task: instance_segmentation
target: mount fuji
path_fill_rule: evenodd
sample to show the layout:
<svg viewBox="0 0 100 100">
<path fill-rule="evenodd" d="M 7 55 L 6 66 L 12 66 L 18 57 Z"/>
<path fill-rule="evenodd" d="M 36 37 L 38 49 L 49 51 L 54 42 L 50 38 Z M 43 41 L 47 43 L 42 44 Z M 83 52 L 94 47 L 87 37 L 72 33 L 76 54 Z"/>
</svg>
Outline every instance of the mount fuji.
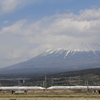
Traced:
<svg viewBox="0 0 100 100">
<path fill-rule="evenodd" d="M 96 68 L 100 67 L 100 45 L 98 44 L 93 44 L 95 43 L 89 44 L 88 45 L 81 43 L 83 44 L 77 45 L 72 45 L 70 44 L 68 45 L 64 48 L 54 49 L 50 49 L 45 52 L 44 52 L 37 56 L 27 61 L 23 62 L 10 66 L 3 68 L 0 69 L 0 73 L 30 73 L 52 73 L 56 72 L 71 71 L 80 70 L 85 69 Z"/>
</svg>

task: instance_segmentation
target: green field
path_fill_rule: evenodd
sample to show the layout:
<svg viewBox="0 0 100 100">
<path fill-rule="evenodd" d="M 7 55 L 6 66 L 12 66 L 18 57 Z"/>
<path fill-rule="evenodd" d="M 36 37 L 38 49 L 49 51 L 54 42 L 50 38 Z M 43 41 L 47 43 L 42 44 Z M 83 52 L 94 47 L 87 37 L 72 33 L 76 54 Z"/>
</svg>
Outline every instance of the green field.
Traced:
<svg viewBox="0 0 100 100">
<path fill-rule="evenodd" d="M 52 95 L 54 94 L 51 95 L 47 94 L 36 95 L 32 95 L 28 94 L 30 95 L 26 94 L 28 95 L 22 94 L 17 94 L 13 95 L 7 94 L 0 94 L 0 100 L 100 100 L 100 95 L 98 94 L 72 94 L 66 95 L 56 94 Z"/>
<path fill-rule="evenodd" d="M 19 99 L 21 98 L 13 99 L 6 98 L 4 99 L 0 99 L 1 100 L 100 100 L 100 99 L 90 98 L 92 99 L 88 98 L 23 98 Z"/>
</svg>

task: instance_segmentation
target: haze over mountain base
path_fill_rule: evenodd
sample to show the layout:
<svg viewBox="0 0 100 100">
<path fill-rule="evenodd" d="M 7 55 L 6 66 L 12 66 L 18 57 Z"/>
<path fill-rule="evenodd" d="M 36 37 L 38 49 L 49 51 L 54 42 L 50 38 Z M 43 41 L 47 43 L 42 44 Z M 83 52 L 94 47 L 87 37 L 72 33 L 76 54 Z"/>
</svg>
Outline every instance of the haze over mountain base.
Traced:
<svg viewBox="0 0 100 100">
<path fill-rule="evenodd" d="M 96 45 L 93 44 L 88 46 L 82 46 L 86 48 L 76 49 L 68 49 L 70 50 L 62 49 L 57 49 L 49 50 L 29 60 L 24 62 L 20 63 L 10 66 L 0 69 L 0 73 L 11 73 L 9 74 L 13 73 L 17 74 L 15 73 L 51 73 L 67 71 L 81 70 L 83 69 L 96 68 L 100 67 L 100 54 L 99 47 L 100 47 L 97 43 Z M 94 47 L 94 48 L 90 50 L 89 46 Z M 97 52 L 96 50 L 97 47 Z"/>
</svg>

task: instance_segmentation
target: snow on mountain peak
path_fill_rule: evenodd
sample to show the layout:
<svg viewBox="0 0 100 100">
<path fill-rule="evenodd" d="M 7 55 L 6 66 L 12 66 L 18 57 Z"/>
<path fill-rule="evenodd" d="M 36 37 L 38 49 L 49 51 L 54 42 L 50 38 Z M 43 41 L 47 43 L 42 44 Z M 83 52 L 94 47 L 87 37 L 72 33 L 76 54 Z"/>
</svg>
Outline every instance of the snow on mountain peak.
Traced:
<svg viewBox="0 0 100 100">
<path fill-rule="evenodd" d="M 64 48 L 64 50 L 77 51 L 81 51 L 79 52 L 86 51 L 88 52 L 89 51 L 100 51 L 100 45 L 96 43 L 86 43 L 88 44 L 84 43 L 71 43 L 67 44 Z M 63 48 L 62 47 L 62 49 L 63 49 Z"/>
<path fill-rule="evenodd" d="M 67 43 L 67 44 L 59 48 L 48 49 L 47 51 L 43 53 L 43 56 L 45 56 L 49 54 L 55 53 L 59 53 L 60 55 L 63 51 L 67 51 L 66 52 L 65 58 L 69 53 L 75 54 L 73 53 L 80 52 L 87 52 L 91 51 L 94 52 L 94 53 L 96 56 L 95 51 L 100 51 L 100 45 L 96 43 L 90 43 L 92 44 L 88 43 L 87 44 L 85 43 L 79 43 L 77 44 L 73 43 L 75 44 L 69 43 Z"/>
</svg>

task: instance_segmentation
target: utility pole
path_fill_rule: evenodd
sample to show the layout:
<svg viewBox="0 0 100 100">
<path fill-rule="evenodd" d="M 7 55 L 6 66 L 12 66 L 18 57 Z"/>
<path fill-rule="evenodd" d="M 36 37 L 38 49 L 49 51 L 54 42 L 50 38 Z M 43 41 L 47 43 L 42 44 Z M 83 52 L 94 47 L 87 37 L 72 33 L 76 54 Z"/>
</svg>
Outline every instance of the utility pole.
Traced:
<svg viewBox="0 0 100 100">
<path fill-rule="evenodd" d="M 43 87 L 47 88 L 47 77 L 45 73 L 45 79 L 44 83 L 45 81 L 45 86 Z"/>
<path fill-rule="evenodd" d="M 80 85 L 80 76 L 79 74 L 78 85 Z"/>
<path fill-rule="evenodd" d="M 71 78 L 70 76 L 70 82 L 69 80 L 70 83 L 70 87 L 71 85 Z"/>
<path fill-rule="evenodd" d="M 54 82 L 53 81 L 53 76 L 52 79 L 52 87 L 53 85 Z"/>
<path fill-rule="evenodd" d="M 43 80 L 43 87 L 45 87 L 45 82 Z"/>
<path fill-rule="evenodd" d="M 85 81 L 87 88 L 87 94 L 89 91 L 88 84 L 88 80 L 86 81 Z"/>
</svg>

